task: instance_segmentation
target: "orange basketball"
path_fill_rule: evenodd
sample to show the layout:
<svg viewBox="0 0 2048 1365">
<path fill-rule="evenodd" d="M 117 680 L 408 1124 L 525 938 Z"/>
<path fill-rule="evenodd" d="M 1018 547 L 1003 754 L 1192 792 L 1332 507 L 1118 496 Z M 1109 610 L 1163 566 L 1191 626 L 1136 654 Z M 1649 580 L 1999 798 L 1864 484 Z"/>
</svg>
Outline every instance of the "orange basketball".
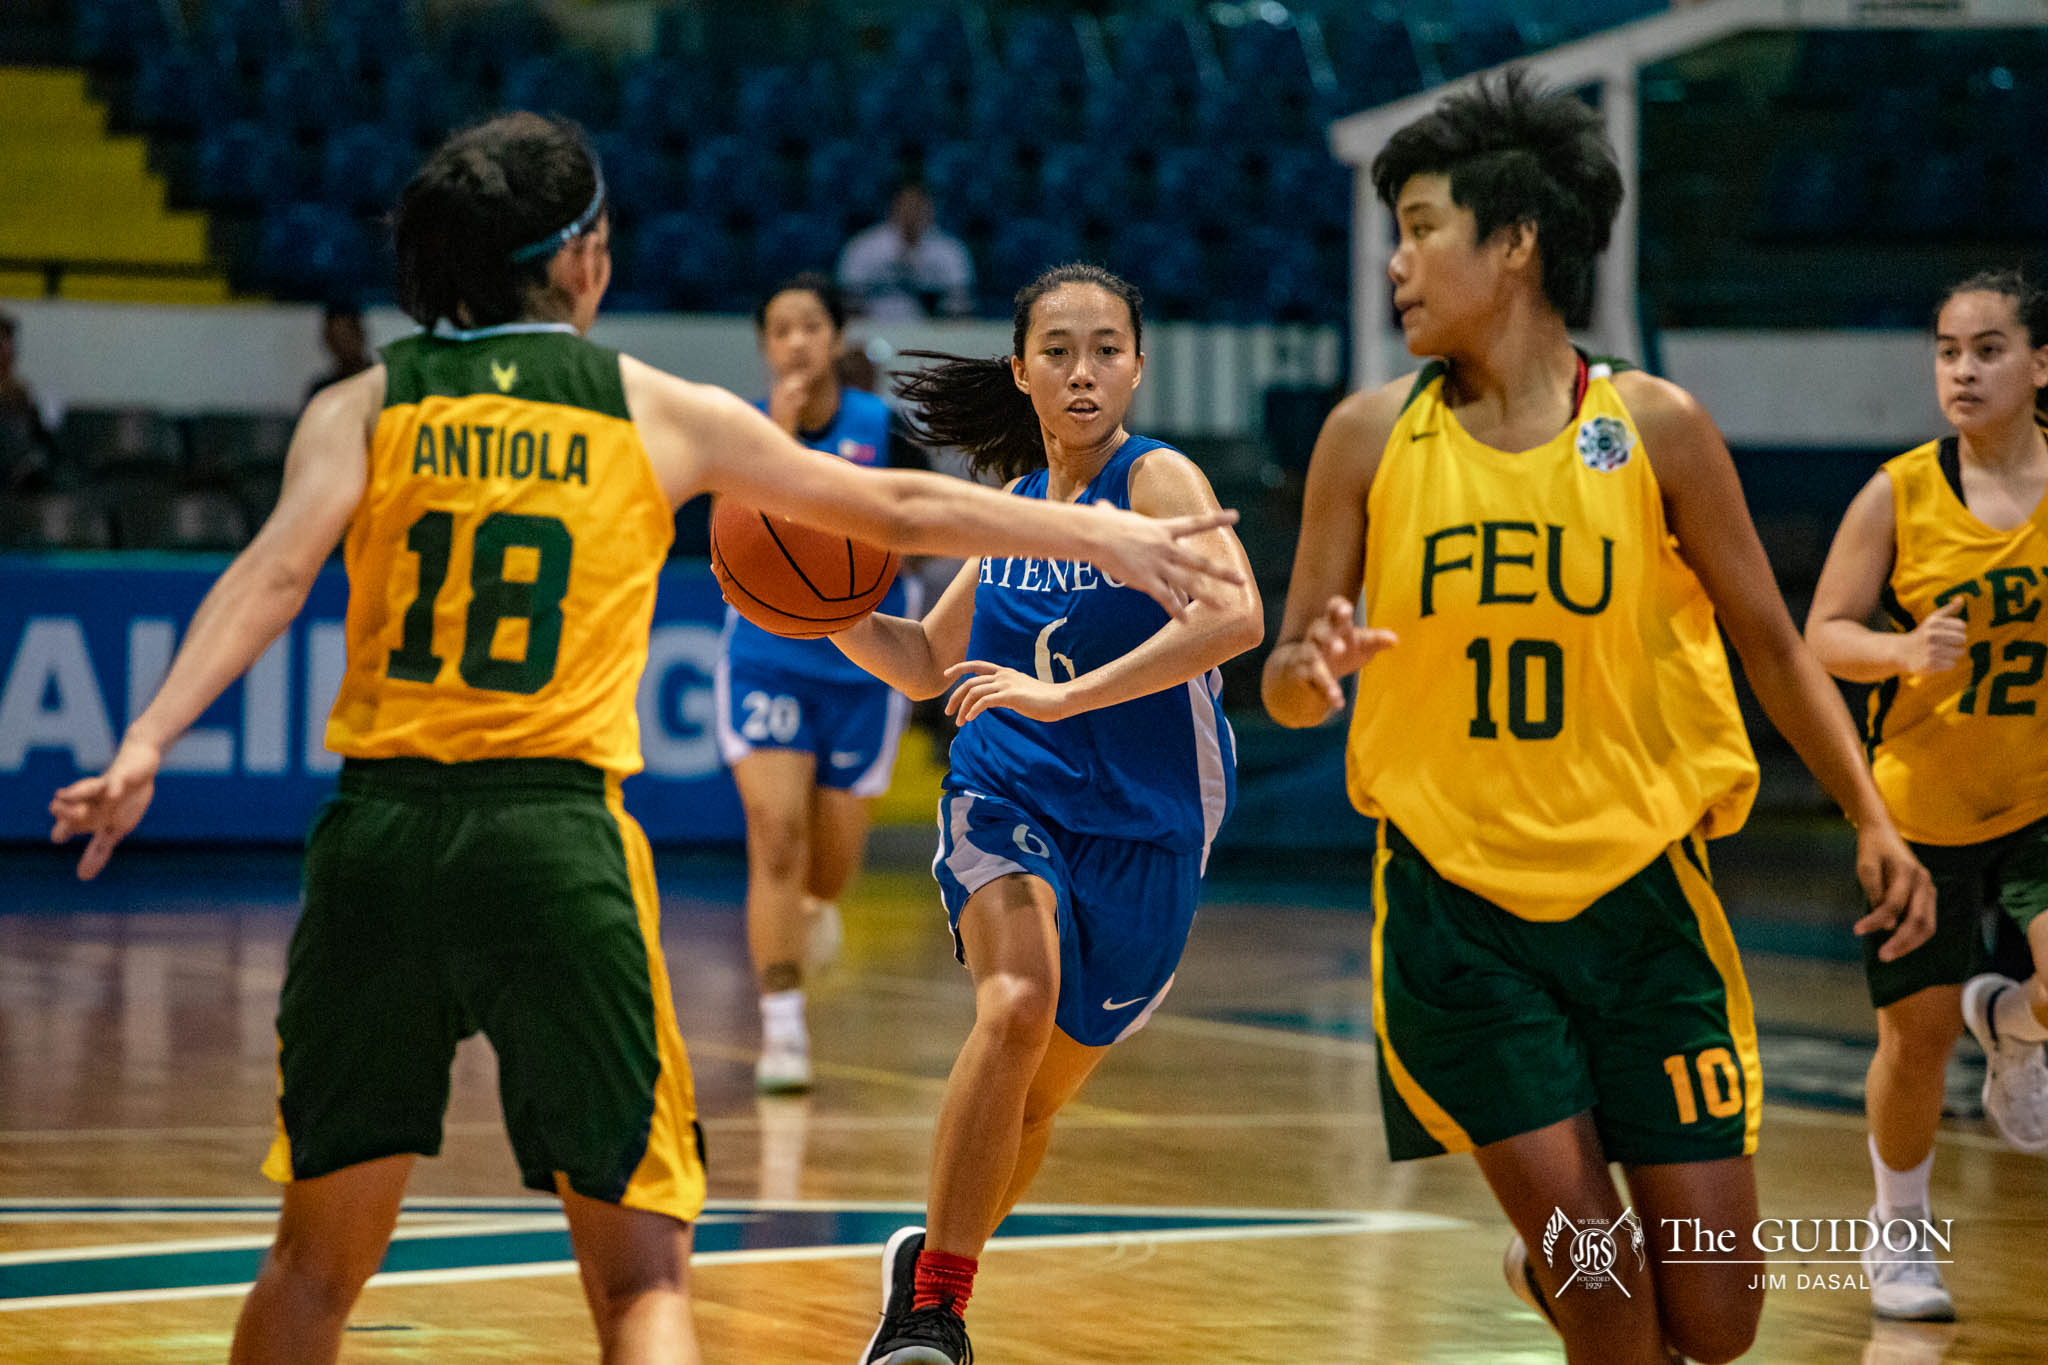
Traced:
<svg viewBox="0 0 2048 1365">
<path fill-rule="evenodd" d="M 876 609 L 894 581 L 899 555 L 837 534 L 820 531 L 722 497 L 715 500 L 710 521 L 711 565 L 726 600 L 747 620 L 776 635 L 794 638 L 820 637 L 845 629 Z"/>
</svg>

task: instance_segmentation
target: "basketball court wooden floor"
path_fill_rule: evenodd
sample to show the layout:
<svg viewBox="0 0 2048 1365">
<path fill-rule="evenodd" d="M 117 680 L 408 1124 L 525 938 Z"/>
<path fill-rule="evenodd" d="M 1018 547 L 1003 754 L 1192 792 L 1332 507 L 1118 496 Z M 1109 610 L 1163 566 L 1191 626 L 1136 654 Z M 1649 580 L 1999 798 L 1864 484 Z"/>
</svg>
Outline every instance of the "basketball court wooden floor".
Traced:
<svg viewBox="0 0 2048 1365">
<path fill-rule="evenodd" d="M 1468 1159 L 1392 1165 L 1384 1158 L 1370 1035 L 1368 920 L 1346 880 L 1299 884 L 1228 870 L 1217 877 L 1172 997 L 1147 1029 L 1116 1052 L 1060 1126 L 1031 1204 L 986 1254 L 972 1317 L 980 1361 L 1163 1364 L 1342 1362 L 1521 1365 L 1562 1359 L 1550 1329 L 1507 1294 L 1497 1267 L 1507 1231 Z M 296 860 L 287 854 L 124 854 L 96 887 L 68 882 L 68 863 L 21 850 L 0 855 L 0 1362 L 218 1362 L 271 1221 L 275 1191 L 256 1173 L 272 1124 L 275 1003 L 295 898 Z M 708 1362 L 849 1364 L 873 1327 L 878 1242 L 916 1214 L 941 1083 L 970 1019 L 970 999 L 916 852 L 923 835 L 896 840 L 848 901 L 845 957 L 812 992 L 818 1087 L 806 1099 L 758 1100 L 749 1086 L 755 1011 L 745 971 L 736 862 L 673 858 L 664 866 L 665 940 L 710 1145 L 713 1207 L 698 1232 L 697 1315 Z M 343 1356 L 349 1362 L 575 1361 L 597 1357 L 558 1216 L 522 1193 L 498 1123 L 491 1054 L 474 1041 L 462 1050 L 442 1158 L 421 1163 L 388 1271 L 363 1296 Z M 2048 1162 L 2009 1153 L 1975 1119 L 1946 1122 L 1936 1168 L 1936 1215 L 1953 1219 L 1956 1326 L 1874 1326 L 1854 1267 L 1784 1252 L 1751 1361 L 1914 1364 L 2048 1361 L 2048 1309 L 2038 1276 L 2048 1238 Z M 1770 1086 L 1759 1164 L 1764 1214 L 1781 1218 L 1861 1218 L 1871 1199 L 1857 1095 L 1872 1024 L 1854 964 L 1750 951 Z M 1726 895 L 1767 929 L 1774 898 L 1840 903 L 1844 862 L 1803 855 L 1797 838 Z M 1974 1107 L 1972 1055 L 1951 1076 L 1958 1109 Z"/>
</svg>

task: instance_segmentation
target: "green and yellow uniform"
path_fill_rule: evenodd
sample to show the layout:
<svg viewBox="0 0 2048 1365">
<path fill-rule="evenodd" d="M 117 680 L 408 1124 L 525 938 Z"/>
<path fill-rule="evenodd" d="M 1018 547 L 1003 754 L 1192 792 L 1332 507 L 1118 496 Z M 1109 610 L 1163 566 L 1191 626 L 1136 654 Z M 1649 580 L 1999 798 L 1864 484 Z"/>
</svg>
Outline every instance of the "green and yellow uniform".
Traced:
<svg viewBox="0 0 2048 1365">
<path fill-rule="evenodd" d="M 1938 926 L 1935 937 L 1905 958 L 1887 964 L 1876 959 L 1877 939 L 1866 939 L 1866 964 L 1873 1000 L 1882 1007 L 1928 986 L 1959 984 L 1985 967 L 1981 915 L 1987 903 L 2000 904 L 2024 930 L 2048 903 L 2048 634 L 2048 501 L 2014 529 L 1994 530 L 1971 514 L 1963 497 L 1959 443 L 1952 437 L 1922 445 L 1885 463 L 1894 505 L 1894 556 L 1882 602 L 1896 629 L 1908 632 L 1951 599 L 1961 598 L 1967 634 L 1964 658 L 1950 671 L 1889 678 L 1871 693 L 1865 731 L 1875 781 L 1898 827 L 1936 879 Z"/>
<path fill-rule="evenodd" d="M 1375 871 L 1374 1010 L 1390 1149 L 1397 1159 L 1482 1146 L 1592 1109 L 1609 1157 L 1632 1164 L 1707 1159 L 1753 1151 L 1761 1099 L 1752 1011 L 1731 935 L 1707 873 L 1703 842 L 1743 823 L 1758 781 L 1708 597 L 1676 548 L 1649 455 L 1605 363 L 1589 367 L 1575 418 L 1544 446 L 1510 455 L 1470 437 L 1444 398 L 1444 366 L 1424 369 L 1386 446 L 1368 498 L 1365 618 L 1400 640 L 1362 669 L 1346 759 L 1352 802 L 1382 825 Z"/>
<path fill-rule="evenodd" d="M 482 1030 L 496 1049 L 508 1127 L 526 1184 L 692 1219 L 701 1211 L 705 1185 L 690 1077 L 658 941 L 658 905 L 648 842 L 620 803 L 619 781 L 640 767 L 635 701 L 672 515 L 626 407 L 617 353 L 588 344 L 563 325 L 525 324 L 448 336 L 420 335 L 385 348 L 386 402 L 371 440 L 367 487 L 345 541 L 347 663 L 326 740 L 345 760 L 338 791 L 309 836 L 304 913 L 294 937 L 280 1009 L 280 1132 L 264 1169 L 275 1179 L 309 1178 L 383 1155 L 438 1152 L 451 1056 L 459 1039 Z"/>
</svg>

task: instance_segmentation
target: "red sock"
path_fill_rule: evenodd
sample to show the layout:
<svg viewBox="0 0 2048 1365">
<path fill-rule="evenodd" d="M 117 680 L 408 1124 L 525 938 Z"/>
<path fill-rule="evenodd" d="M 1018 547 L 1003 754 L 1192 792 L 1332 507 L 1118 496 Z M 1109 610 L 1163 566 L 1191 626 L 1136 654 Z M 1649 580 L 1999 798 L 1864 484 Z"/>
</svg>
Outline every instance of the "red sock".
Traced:
<svg viewBox="0 0 2048 1365">
<path fill-rule="evenodd" d="M 976 1259 L 927 1250 L 920 1253 L 915 1270 L 913 1309 L 944 1306 L 957 1316 L 964 1316 L 964 1309 L 970 1297 L 978 1264 Z"/>
</svg>

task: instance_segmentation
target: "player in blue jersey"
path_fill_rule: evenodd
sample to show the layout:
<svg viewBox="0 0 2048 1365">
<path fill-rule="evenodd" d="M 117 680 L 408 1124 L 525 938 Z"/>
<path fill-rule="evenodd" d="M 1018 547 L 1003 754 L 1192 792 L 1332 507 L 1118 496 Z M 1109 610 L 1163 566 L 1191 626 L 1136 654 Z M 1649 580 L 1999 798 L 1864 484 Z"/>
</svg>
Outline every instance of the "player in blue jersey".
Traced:
<svg viewBox="0 0 2048 1365">
<path fill-rule="evenodd" d="M 1263 611 L 1240 545 L 1222 529 L 1202 548 L 1239 569 L 1244 585 L 1180 621 L 1086 562 L 991 556 L 968 562 L 923 622 L 879 614 L 832 638 L 857 663 L 911 697 L 934 697 L 958 682 L 946 708 L 960 723 L 939 808 L 940 844 L 934 868 L 960 956 L 975 978 L 976 1021 L 950 1076 L 934 1148 L 927 1228 L 902 1228 L 886 1248 L 883 1317 L 861 1360 L 878 1365 L 961 1365 L 970 1354 L 962 1316 L 982 1246 L 1025 1191 L 1043 1159 L 1055 1113 L 1079 1091 L 1110 1045 L 1140 1028 L 1167 992 L 1187 937 L 1209 846 L 1234 797 L 1235 747 L 1221 708 L 1218 666 L 1261 640 Z M 963 449 L 976 473 L 1000 476 L 1017 498 L 1106 503 L 1159 517 L 1211 510 L 1217 503 L 1201 471 L 1183 455 L 1122 426 L 1143 370 L 1140 296 L 1128 282 L 1092 266 L 1050 269 L 1016 295 L 1012 356 L 984 361 L 945 356 L 903 384 L 927 443 Z"/>
<path fill-rule="evenodd" d="M 909 709 L 909 700 L 851 663 L 827 641 L 780 638 L 728 611 L 723 653 L 715 677 L 717 730 L 722 756 L 730 767 L 745 810 L 748 863 L 747 920 L 750 951 L 759 984 L 763 1047 L 756 1066 L 756 1087 L 767 1093 L 807 1089 L 811 1078 L 803 992 L 804 971 L 831 961 L 841 936 L 837 898 L 862 861 L 871 799 L 886 790 Z M 756 312 L 758 338 L 772 380 L 769 395 L 758 404 L 776 424 L 807 446 L 866 466 L 925 467 L 924 455 L 880 396 L 842 385 L 838 373 L 846 311 L 839 289 L 824 275 L 805 272 L 775 287 Z M 915 618 L 922 606 L 921 584 L 904 572 L 880 608 L 893 615 Z"/>
</svg>

